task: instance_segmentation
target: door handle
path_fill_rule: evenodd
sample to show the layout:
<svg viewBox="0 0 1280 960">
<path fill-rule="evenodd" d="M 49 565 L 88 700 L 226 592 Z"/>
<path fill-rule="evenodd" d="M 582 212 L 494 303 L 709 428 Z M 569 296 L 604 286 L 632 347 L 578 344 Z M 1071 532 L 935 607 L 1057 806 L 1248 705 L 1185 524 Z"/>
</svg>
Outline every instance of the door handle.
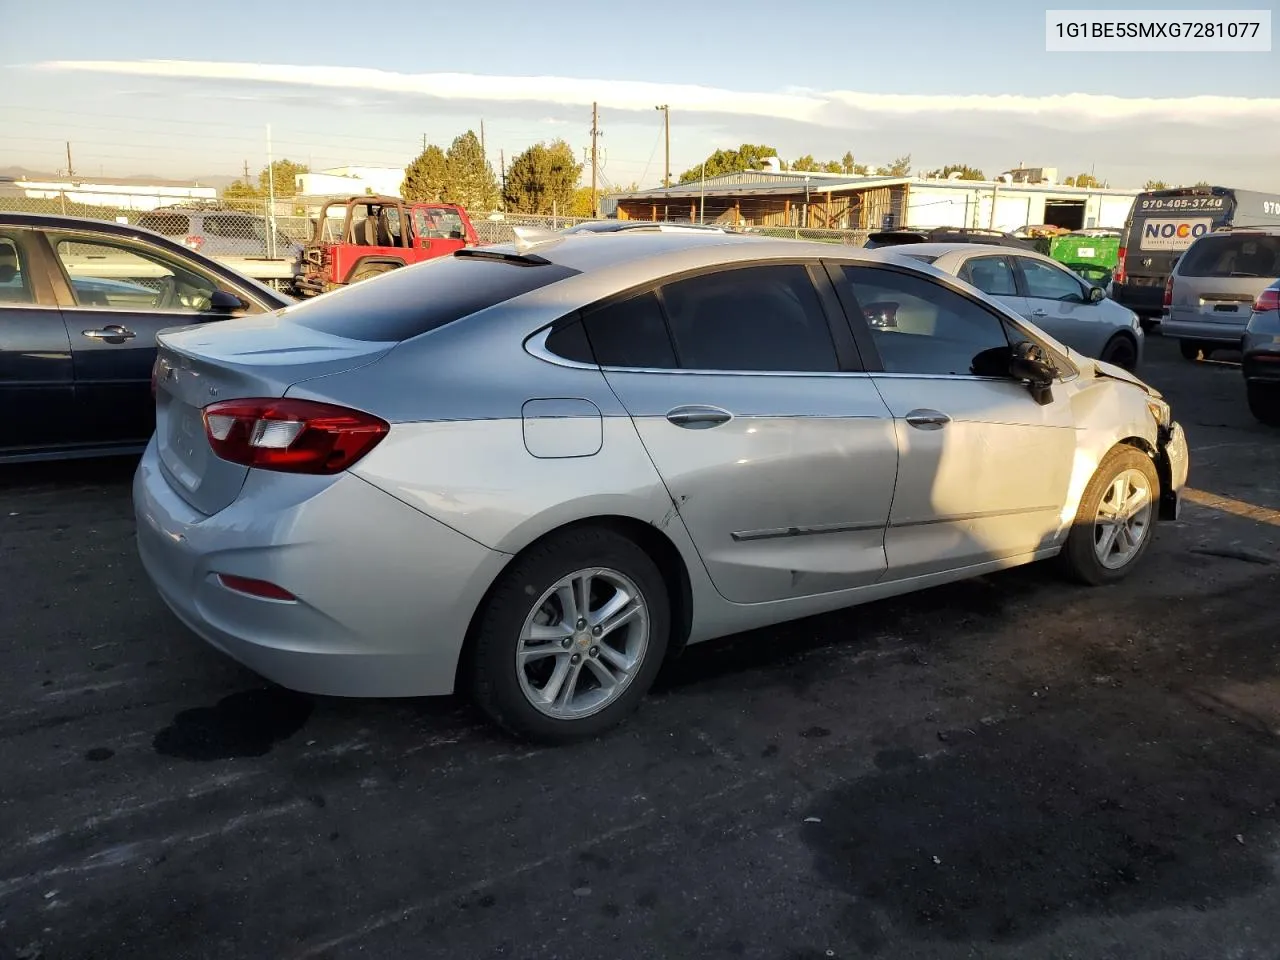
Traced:
<svg viewBox="0 0 1280 960">
<path fill-rule="evenodd" d="M 82 330 L 82 335 L 91 339 L 122 342 L 137 337 L 134 332 L 118 324 L 113 324 L 101 329 Z"/>
<path fill-rule="evenodd" d="M 913 427 L 924 430 L 939 430 L 952 420 L 949 416 L 936 410 L 924 409 L 917 409 L 909 412 L 905 417 L 906 422 Z"/>
<path fill-rule="evenodd" d="M 706 405 L 687 405 L 674 408 L 666 414 L 667 420 L 677 426 L 692 429 L 705 429 L 717 426 L 731 420 L 733 416 L 730 412 L 717 407 Z"/>
</svg>

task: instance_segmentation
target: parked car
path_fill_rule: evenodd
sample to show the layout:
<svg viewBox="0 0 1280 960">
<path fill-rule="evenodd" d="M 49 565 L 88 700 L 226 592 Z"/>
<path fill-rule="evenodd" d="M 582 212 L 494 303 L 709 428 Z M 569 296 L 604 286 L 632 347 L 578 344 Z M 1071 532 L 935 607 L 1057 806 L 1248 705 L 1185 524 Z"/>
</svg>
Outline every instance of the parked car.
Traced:
<svg viewBox="0 0 1280 960">
<path fill-rule="evenodd" d="M 289 299 L 187 247 L 135 226 L 75 217 L 0 213 L 0 417 L 0 462 L 141 452 L 154 427 L 154 402 L 149 388 L 156 351 L 155 334 L 163 328 L 263 313 L 285 305 Z"/>
<path fill-rule="evenodd" d="M 863 247 L 869 249 L 910 244 L 956 243 L 991 244 L 1031 250 L 1036 250 L 1034 242 L 1002 231 L 974 228 L 944 227 L 903 228 L 871 233 Z"/>
<path fill-rule="evenodd" d="M 722 227 L 712 224 L 697 224 L 689 222 L 668 222 L 620 220 L 587 221 L 564 229 L 559 232 L 566 235 L 589 233 L 616 233 L 640 231 L 655 232 L 689 232 L 694 231 L 718 233 L 727 233 Z"/>
<path fill-rule="evenodd" d="M 1189 462 L 1185 438 L 1159 393 L 1123 370 L 1074 353 L 997 301 L 920 262 L 836 245 L 713 234 L 637 232 L 468 249 L 256 319 L 160 335 L 157 429 L 133 484 L 141 559 L 161 596 L 191 628 L 219 649 L 288 688 L 343 696 L 421 696 L 468 688 L 494 721 L 521 735 L 557 742 L 600 733 L 637 705 L 664 660 L 687 644 L 1056 556 L 1071 576 L 1094 585 L 1129 575 L 1150 545 L 1156 519 L 1175 517 Z"/>
<path fill-rule="evenodd" d="M 1002 303 L 1061 342 L 1084 354 L 1132 371 L 1138 368 L 1143 355 L 1145 336 L 1136 313 L 1108 299 L 1105 289 L 1089 282 L 1047 256 L 1021 249 L 996 248 L 967 244 L 921 244 L 899 249 L 898 254 L 931 263 L 934 267 L 969 283 Z"/>
<path fill-rule="evenodd" d="M 1280 276 L 1280 228 L 1232 229 L 1206 234 L 1195 241 L 1177 261 L 1166 284 L 1161 330 L 1163 335 L 1178 340 L 1182 355 L 1189 360 L 1208 359 L 1216 350 L 1240 348 L 1252 307 L 1259 294 Z"/>
<path fill-rule="evenodd" d="M 221 263 L 240 274 L 267 283 L 286 294 L 293 289 L 302 244 L 277 229 L 273 232 L 266 217 L 213 203 L 205 204 L 192 203 L 162 207 L 140 216 L 137 226 L 170 238 Z"/>
<path fill-rule="evenodd" d="M 456 249 L 479 244 L 476 232 L 464 208 L 452 203 L 408 203 L 397 197 L 361 196 L 330 201 L 324 205 L 315 221 L 312 238 L 301 254 L 295 291 L 302 297 L 311 297 L 383 274 L 405 266 L 453 253 Z"/>
<path fill-rule="evenodd" d="M 1255 300 L 1242 342 L 1242 370 L 1246 383 L 1247 398 L 1250 410 L 1257 420 L 1270 426 L 1280 426 L 1280 279 L 1264 289 Z"/>
</svg>

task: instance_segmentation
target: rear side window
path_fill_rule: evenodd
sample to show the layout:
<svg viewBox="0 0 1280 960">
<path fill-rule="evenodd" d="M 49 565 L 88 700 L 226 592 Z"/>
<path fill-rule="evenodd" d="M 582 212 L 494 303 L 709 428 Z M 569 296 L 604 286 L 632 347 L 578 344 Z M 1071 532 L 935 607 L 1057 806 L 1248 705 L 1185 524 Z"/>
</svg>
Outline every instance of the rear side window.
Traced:
<svg viewBox="0 0 1280 960">
<path fill-rule="evenodd" d="M 569 268 L 551 263 L 528 265 L 493 259 L 453 256 L 437 258 L 412 267 L 396 269 L 389 273 L 287 308 L 284 314 L 293 322 L 313 330 L 350 339 L 377 342 L 397 342 L 412 338 L 579 273 Z"/>
<path fill-rule="evenodd" d="M 138 226 L 166 236 L 187 236 L 190 232 L 190 221 L 186 215 L 176 214 L 149 214 L 139 219 Z"/>
<path fill-rule="evenodd" d="M 222 238 L 255 240 L 255 224 L 254 219 L 246 216 L 224 215 L 206 215 L 203 221 L 203 230 L 208 235 Z"/>
<path fill-rule="evenodd" d="M 14 240 L 0 236 L 0 304 L 26 304 L 35 303 L 23 263 L 23 259 Z"/>
<path fill-rule="evenodd" d="M 977 257 L 965 261 L 958 273 L 959 278 L 972 285 L 986 294 L 994 296 L 1017 296 L 1017 288 L 1012 266 L 1007 257 Z"/>
<path fill-rule="evenodd" d="M 666 323 L 656 295 L 651 291 L 625 300 L 607 305 L 588 314 L 585 319 L 586 330 L 597 362 L 603 366 L 635 368 L 672 369 L 678 365 Z"/>
<path fill-rule="evenodd" d="M 820 301 L 806 268 L 798 264 L 753 266 L 716 272 L 670 283 L 662 288 L 662 297 L 681 367 L 685 369 L 792 372 L 831 372 L 839 369 L 835 348 Z"/>
<path fill-rule="evenodd" d="M 1269 278 L 1280 277 L 1280 237 L 1230 235 L 1223 234 L 1204 237 L 1192 245 L 1176 267 L 1180 276 L 1198 278 Z"/>
</svg>

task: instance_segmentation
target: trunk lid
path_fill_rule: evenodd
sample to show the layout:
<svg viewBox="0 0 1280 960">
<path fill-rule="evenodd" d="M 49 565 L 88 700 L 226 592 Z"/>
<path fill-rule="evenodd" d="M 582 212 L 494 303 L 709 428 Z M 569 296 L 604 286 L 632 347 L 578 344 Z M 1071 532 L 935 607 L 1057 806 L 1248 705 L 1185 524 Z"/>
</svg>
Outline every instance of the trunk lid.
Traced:
<svg viewBox="0 0 1280 960">
<path fill-rule="evenodd" d="M 1222 278 L 1198 277 L 1190 278 L 1175 276 L 1170 314 L 1172 319 L 1210 323 L 1241 325 L 1247 323 L 1255 298 L 1274 281 L 1275 277 L 1253 278 L 1240 277 Z"/>
<path fill-rule="evenodd" d="M 162 471 L 171 486 L 190 506 L 208 516 L 230 505 L 239 495 L 249 468 L 220 459 L 210 447 L 203 422 L 202 408 L 215 401 L 251 397 L 282 398 L 290 387 L 303 381 L 365 365 L 386 354 L 396 344 L 352 340 L 298 326 L 278 314 L 163 331 L 158 336 L 156 376 L 156 442 Z"/>
</svg>

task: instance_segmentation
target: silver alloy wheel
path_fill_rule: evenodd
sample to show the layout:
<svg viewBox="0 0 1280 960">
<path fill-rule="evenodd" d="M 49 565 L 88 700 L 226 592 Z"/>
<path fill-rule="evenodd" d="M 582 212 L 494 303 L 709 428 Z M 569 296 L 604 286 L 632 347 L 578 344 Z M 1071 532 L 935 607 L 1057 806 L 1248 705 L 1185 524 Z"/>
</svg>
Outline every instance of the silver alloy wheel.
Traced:
<svg viewBox="0 0 1280 960">
<path fill-rule="evenodd" d="M 608 568 L 580 569 L 560 579 L 538 599 L 524 623 L 516 653 L 516 668 L 522 692 L 533 706 L 542 713 L 558 719 L 577 719 L 597 713 L 621 696 L 639 670 L 648 646 L 650 630 L 648 605 L 636 584 L 623 574 Z"/>
<path fill-rule="evenodd" d="M 1094 545 L 1097 558 L 1104 567 L 1114 570 L 1122 568 L 1135 556 L 1149 533 L 1153 506 L 1152 488 L 1147 477 L 1141 470 L 1129 469 L 1118 474 L 1109 485 L 1099 504 L 1094 525 Z"/>
</svg>

